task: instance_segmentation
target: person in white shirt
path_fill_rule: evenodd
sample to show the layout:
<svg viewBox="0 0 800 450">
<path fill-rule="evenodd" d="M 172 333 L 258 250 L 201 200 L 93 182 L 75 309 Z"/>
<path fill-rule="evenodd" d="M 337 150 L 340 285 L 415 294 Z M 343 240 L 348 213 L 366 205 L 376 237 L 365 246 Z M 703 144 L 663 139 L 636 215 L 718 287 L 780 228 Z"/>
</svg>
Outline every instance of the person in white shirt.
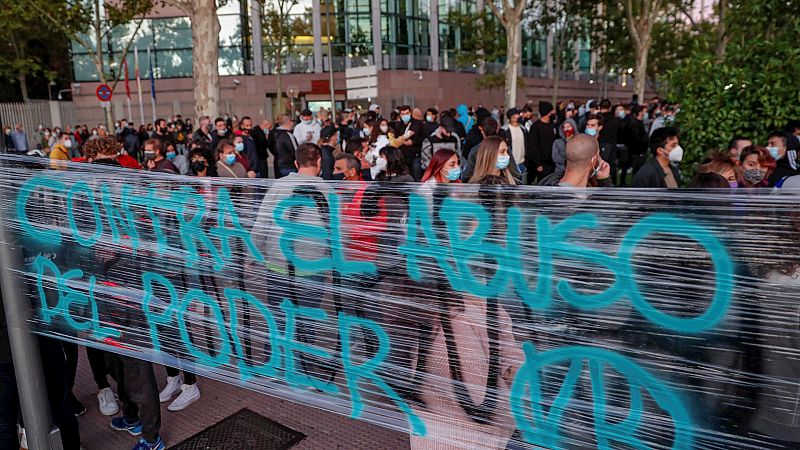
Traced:
<svg viewBox="0 0 800 450">
<path fill-rule="evenodd" d="M 295 126 L 293 134 L 299 146 L 305 143 L 311 143 L 315 144 L 319 141 L 321 128 L 319 123 L 315 121 L 312 112 L 308 109 L 304 109 L 300 115 L 301 122 Z"/>
</svg>

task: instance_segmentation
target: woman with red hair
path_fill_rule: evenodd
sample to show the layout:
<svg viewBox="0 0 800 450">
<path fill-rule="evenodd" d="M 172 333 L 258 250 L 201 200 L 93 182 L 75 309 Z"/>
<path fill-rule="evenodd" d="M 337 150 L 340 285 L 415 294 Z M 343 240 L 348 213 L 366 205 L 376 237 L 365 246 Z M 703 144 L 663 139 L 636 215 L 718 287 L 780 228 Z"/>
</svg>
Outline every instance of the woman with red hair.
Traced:
<svg viewBox="0 0 800 450">
<path fill-rule="evenodd" d="M 461 169 L 458 155 L 455 151 L 448 149 L 440 149 L 434 153 L 428 166 L 421 180 L 424 183 L 460 183 Z"/>
<path fill-rule="evenodd" d="M 755 145 L 751 145 L 742 150 L 740 156 L 740 163 L 738 177 L 738 183 L 740 187 L 749 188 L 769 186 L 767 180 L 776 166 L 776 161 L 769 153 L 766 148 Z"/>
</svg>

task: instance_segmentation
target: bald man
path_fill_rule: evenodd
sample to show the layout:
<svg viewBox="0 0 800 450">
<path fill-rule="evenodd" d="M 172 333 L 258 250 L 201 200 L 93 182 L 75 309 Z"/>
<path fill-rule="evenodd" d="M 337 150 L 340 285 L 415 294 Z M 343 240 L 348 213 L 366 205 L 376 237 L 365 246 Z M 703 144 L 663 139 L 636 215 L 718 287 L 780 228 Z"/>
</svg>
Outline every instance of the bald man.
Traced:
<svg viewBox="0 0 800 450">
<path fill-rule="evenodd" d="M 611 166 L 600 157 L 600 148 L 597 139 L 585 134 L 579 134 L 567 142 L 566 149 L 566 168 L 564 174 L 559 178 L 557 173 L 551 174 L 540 182 L 539 186 L 554 186 L 580 188 L 591 187 L 590 180 L 595 178 L 597 187 L 609 187 L 613 186 L 610 179 Z"/>
</svg>

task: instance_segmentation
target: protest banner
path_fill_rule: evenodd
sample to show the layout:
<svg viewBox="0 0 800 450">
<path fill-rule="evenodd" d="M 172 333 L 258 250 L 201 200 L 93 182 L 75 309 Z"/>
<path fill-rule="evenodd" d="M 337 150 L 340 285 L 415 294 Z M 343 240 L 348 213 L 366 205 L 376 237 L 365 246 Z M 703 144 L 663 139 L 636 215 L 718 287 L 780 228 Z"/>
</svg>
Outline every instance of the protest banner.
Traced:
<svg viewBox="0 0 800 450">
<path fill-rule="evenodd" d="M 185 177 L 86 164 L 69 164 L 56 171 L 40 160 L 6 156 L 1 180 L 13 202 L 4 205 L 3 224 L 25 257 L 14 270 L 24 289 L 36 333 L 179 368 L 249 389 L 410 433 L 411 447 L 504 448 L 512 437 L 525 445 L 546 448 L 762 448 L 800 442 L 799 357 L 800 192 L 736 194 L 727 190 L 582 190 L 500 186 L 322 182 L 291 178 L 258 181 Z"/>
</svg>

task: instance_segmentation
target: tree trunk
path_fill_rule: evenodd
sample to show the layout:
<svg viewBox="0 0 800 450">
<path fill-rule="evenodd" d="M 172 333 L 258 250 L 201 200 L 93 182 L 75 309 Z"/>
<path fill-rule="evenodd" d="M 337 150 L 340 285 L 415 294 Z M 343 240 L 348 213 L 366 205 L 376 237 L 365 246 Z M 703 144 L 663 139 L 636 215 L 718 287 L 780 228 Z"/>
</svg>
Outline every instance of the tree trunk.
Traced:
<svg viewBox="0 0 800 450">
<path fill-rule="evenodd" d="M 637 94 L 640 101 L 643 101 L 645 93 L 648 59 L 652 42 L 649 31 L 643 36 L 640 48 L 637 48 L 636 61 L 636 67 L 634 85 L 634 93 Z"/>
<path fill-rule="evenodd" d="M 192 49 L 195 109 L 195 118 L 207 115 L 213 119 L 219 115 L 220 90 L 220 83 L 218 63 L 219 53 L 218 41 L 221 27 L 218 18 L 216 8 L 216 0 L 194 0 L 192 10 L 188 11 L 191 23 L 193 50 Z"/>
<path fill-rule="evenodd" d="M 726 16 L 727 2 L 724 0 L 719 2 L 719 13 L 717 33 L 717 45 L 715 51 L 715 56 L 717 64 L 721 64 L 724 60 L 727 45 L 730 41 L 730 37 L 727 32 L 726 21 Z"/>
<path fill-rule="evenodd" d="M 517 98 L 517 87 L 519 67 L 521 56 L 520 52 L 521 36 L 521 22 L 509 22 L 506 27 L 507 37 L 507 58 L 504 70 L 505 78 L 505 106 L 507 110 L 516 106 Z"/>
<path fill-rule="evenodd" d="M 18 81 L 19 82 L 21 94 L 23 99 L 23 102 L 29 102 L 30 98 L 29 98 L 27 82 L 25 74 L 20 74 L 16 76 Z"/>
</svg>

